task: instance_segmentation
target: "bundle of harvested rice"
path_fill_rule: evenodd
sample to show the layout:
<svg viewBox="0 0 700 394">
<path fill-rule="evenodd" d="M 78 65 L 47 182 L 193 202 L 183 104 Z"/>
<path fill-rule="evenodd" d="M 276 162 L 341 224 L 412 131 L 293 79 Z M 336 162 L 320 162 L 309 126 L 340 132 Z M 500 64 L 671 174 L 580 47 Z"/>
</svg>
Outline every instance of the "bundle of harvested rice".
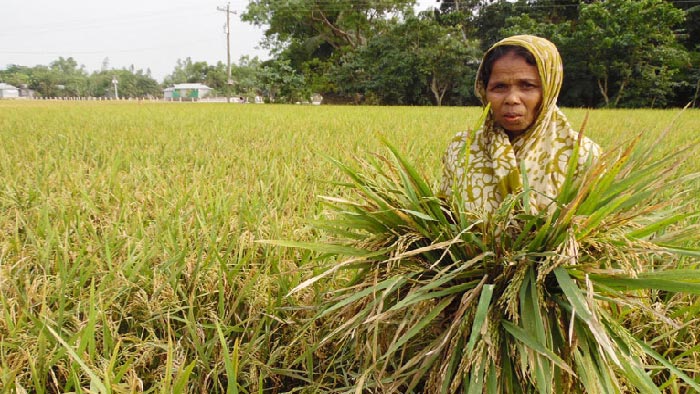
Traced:
<svg viewBox="0 0 700 394">
<path fill-rule="evenodd" d="M 553 209 L 548 212 L 530 211 L 528 182 L 521 193 L 509 196 L 491 216 L 465 211 L 459 200 L 444 201 L 406 159 L 387 142 L 389 154 L 361 160 L 358 169 L 333 161 L 348 177 L 349 198 L 323 198 L 329 213 L 315 225 L 329 237 L 316 244 L 285 242 L 280 244 L 322 251 L 328 256 L 315 269 L 318 274 L 298 286 L 293 292 L 324 282 L 327 293 L 311 323 L 319 337 L 311 351 L 325 356 L 318 360 L 309 386 L 319 392 L 529 393 L 578 392 L 596 393 L 629 392 L 654 393 L 668 387 L 700 391 L 700 384 L 691 377 L 700 370 L 682 371 L 664 355 L 660 338 L 671 336 L 679 324 L 657 307 L 668 292 L 700 293 L 700 274 L 687 260 L 699 258 L 697 225 L 688 224 L 687 214 L 692 212 L 699 174 L 678 176 L 677 169 L 692 149 L 656 160 L 636 141 L 607 153 L 580 178 L 573 178 L 574 163 Z M 631 326 L 631 314 L 642 315 L 655 330 L 638 330 Z M 659 191 L 677 188 L 676 198 L 657 199 Z"/>
</svg>

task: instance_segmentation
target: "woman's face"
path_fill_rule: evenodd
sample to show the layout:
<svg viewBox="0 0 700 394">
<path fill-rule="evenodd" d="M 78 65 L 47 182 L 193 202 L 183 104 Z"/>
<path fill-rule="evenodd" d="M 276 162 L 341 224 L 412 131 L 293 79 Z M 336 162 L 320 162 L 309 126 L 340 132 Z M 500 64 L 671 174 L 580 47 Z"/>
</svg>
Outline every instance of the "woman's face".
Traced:
<svg viewBox="0 0 700 394">
<path fill-rule="evenodd" d="M 537 117 L 542 99 L 542 89 L 540 77 L 536 66 L 528 64 L 525 59 L 510 52 L 494 62 L 486 89 L 486 99 L 491 105 L 495 123 L 501 126 L 513 136 L 520 134 L 533 124 Z"/>
</svg>

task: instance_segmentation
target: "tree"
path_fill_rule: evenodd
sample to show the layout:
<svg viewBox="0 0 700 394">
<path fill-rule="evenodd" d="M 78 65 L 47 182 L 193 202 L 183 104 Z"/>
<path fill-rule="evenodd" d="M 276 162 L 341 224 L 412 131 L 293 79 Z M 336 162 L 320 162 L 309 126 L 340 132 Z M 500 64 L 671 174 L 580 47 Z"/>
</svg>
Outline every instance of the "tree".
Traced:
<svg viewBox="0 0 700 394">
<path fill-rule="evenodd" d="M 415 0 L 370 0 L 354 1 L 332 0 L 319 1 L 315 0 L 258 0 L 249 4 L 243 19 L 259 25 L 269 26 L 265 33 L 267 37 L 272 38 L 280 43 L 295 41 L 303 42 L 316 47 L 326 44 L 336 50 L 345 47 L 357 48 L 365 44 L 368 38 L 372 37 L 376 31 L 377 26 L 390 16 L 410 12 Z"/>
<path fill-rule="evenodd" d="M 486 50 L 496 42 L 503 38 L 502 29 L 506 27 L 506 22 L 509 17 L 521 15 L 527 8 L 526 0 L 519 0 L 515 2 L 504 1 L 503 0 L 480 7 L 477 16 L 474 21 L 477 36 L 481 40 L 482 50 Z"/>
<path fill-rule="evenodd" d="M 461 29 L 462 33 L 462 38 L 466 40 L 469 37 L 476 37 L 476 17 L 483 2 L 482 0 L 444 0 L 440 2 L 440 6 L 437 12 L 433 11 L 434 16 L 441 25 L 457 27 Z"/>
<path fill-rule="evenodd" d="M 20 87 L 24 85 L 28 85 L 30 81 L 30 77 L 32 72 L 30 68 L 25 66 L 14 65 L 10 65 L 4 70 L 0 70 L 0 82 L 4 82 L 14 86 Z"/>
<path fill-rule="evenodd" d="M 462 38 L 458 29 L 431 24 L 427 32 L 428 36 L 434 37 L 433 43 L 423 46 L 419 52 L 420 62 L 424 71 L 429 74 L 430 90 L 434 96 L 436 105 L 441 106 L 445 95 L 460 84 L 466 84 L 470 86 L 475 76 L 481 53 L 478 40 L 467 41 Z"/>
<path fill-rule="evenodd" d="M 160 86 L 157 81 L 152 78 L 148 69 L 145 73 L 141 70 L 136 70 L 138 71 L 134 74 L 135 80 L 135 93 L 134 97 L 157 97 L 161 95 L 161 90 Z"/>
<path fill-rule="evenodd" d="M 277 55 L 277 60 L 283 61 L 303 76 L 306 83 L 312 84 L 315 90 L 325 93 L 337 90 L 327 78 L 327 73 L 340 64 L 342 57 L 347 53 L 364 47 L 371 38 L 391 27 L 402 16 L 412 14 L 415 0 L 364 0 L 358 1 L 336 0 L 260 0 L 249 3 L 247 10 L 241 19 L 263 26 L 268 26 L 265 31 L 266 43 Z"/>
<path fill-rule="evenodd" d="M 684 19 L 684 13 L 670 3 L 660 0 L 610 0 L 605 2 L 597 2 L 581 6 L 580 18 L 572 37 L 573 42 L 587 43 L 587 49 L 581 53 L 588 63 L 589 70 L 596 78 L 597 86 L 606 106 L 633 105 L 651 105 L 658 101 L 664 103 L 673 92 L 670 81 L 678 69 L 668 66 L 681 61 L 688 55 L 677 43 L 674 32 Z"/>
<path fill-rule="evenodd" d="M 105 69 L 98 72 L 94 72 L 89 76 L 88 81 L 88 95 L 94 97 L 114 97 L 112 82 L 113 77 L 115 76 L 113 71 L 109 69 Z"/>
<path fill-rule="evenodd" d="M 132 98 L 155 97 L 160 96 L 161 92 L 160 86 L 149 74 L 140 69 L 131 68 L 118 70 L 114 69 L 108 70 L 102 70 L 98 72 L 93 72 L 88 79 L 89 95 L 97 97 L 114 97 L 112 81 L 115 77 L 118 81 L 118 87 L 119 97 L 124 98 Z"/>
<path fill-rule="evenodd" d="M 40 65 L 32 68 L 32 72 L 30 78 L 29 88 L 36 91 L 41 97 L 56 97 L 60 96 L 58 76 L 56 72 L 48 67 L 46 66 Z"/>
<path fill-rule="evenodd" d="M 216 65 L 207 65 L 205 70 L 203 70 L 204 74 L 204 80 L 201 82 L 220 93 L 228 92 L 228 76 L 227 65 L 220 61 L 218 61 Z M 236 80 L 234 76 L 235 65 L 232 65 L 232 79 Z"/>
<path fill-rule="evenodd" d="M 675 88 L 676 96 L 673 104 L 679 106 L 683 106 L 690 102 L 696 107 L 700 107 L 700 103 L 698 100 L 700 96 L 700 5 L 693 2 L 685 1 L 671 1 L 678 8 L 684 10 L 685 14 L 685 26 L 680 32 L 679 36 L 681 42 L 689 53 L 689 61 L 682 65 L 675 79 L 677 88 Z"/>
<path fill-rule="evenodd" d="M 87 73 L 82 65 L 79 67 L 77 61 L 71 57 L 66 58 L 60 57 L 58 59 L 50 63 L 49 67 L 52 72 L 54 72 L 57 79 L 57 87 L 60 90 L 59 95 L 69 97 L 77 97 L 86 95 L 86 85 Z"/>
<path fill-rule="evenodd" d="M 696 1 L 681 0 L 679 1 L 675 0 L 671 2 L 675 7 L 685 11 L 685 21 L 681 37 L 681 42 L 685 45 L 687 50 L 700 50 L 700 4 Z"/>
<path fill-rule="evenodd" d="M 242 56 L 239 60 L 238 64 L 232 67 L 232 78 L 234 82 L 236 90 L 240 94 L 251 96 L 261 94 L 261 84 L 260 80 L 262 71 L 262 62 L 256 57 L 251 58 L 247 56 Z"/>
<path fill-rule="evenodd" d="M 184 61 L 180 59 L 177 60 L 173 73 L 164 78 L 164 84 L 189 83 L 204 83 L 207 77 L 208 65 L 206 61 L 193 62 L 191 58 L 187 57 Z"/>
<path fill-rule="evenodd" d="M 431 99 L 436 105 L 442 105 L 445 99 L 465 91 L 464 86 L 472 86 L 480 52 L 477 41 L 464 41 L 459 27 L 444 26 L 428 15 L 410 17 L 383 34 L 373 37 L 365 47 L 349 53 L 343 58 L 343 63 L 336 75 L 336 85 L 341 87 L 347 93 L 362 93 L 372 102 L 383 104 L 406 104 L 410 105 L 431 103 Z"/>
<path fill-rule="evenodd" d="M 418 53 L 413 45 L 416 32 L 409 29 L 403 24 L 384 34 L 376 36 L 369 41 L 367 45 L 352 52 L 348 52 L 343 58 L 341 66 L 337 69 L 335 79 L 341 92 L 347 94 L 359 94 L 364 96 L 367 103 L 375 104 L 410 105 L 418 104 L 427 84 L 427 76 L 424 71 L 420 69 L 420 61 Z"/>
<path fill-rule="evenodd" d="M 263 93 L 266 94 L 270 102 L 294 102 L 308 98 L 309 94 L 304 89 L 304 77 L 291 67 L 288 60 L 271 60 L 263 63 L 260 78 Z"/>
<path fill-rule="evenodd" d="M 546 37 L 556 44 L 564 60 L 565 76 L 560 102 L 565 105 L 646 106 L 664 106 L 674 101 L 674 96 L 688 84 L 679 78 L 679 73 L 688 63 L 687 53 L 677 42 L 676 29 L 683 20 L 683 12 L 668 2 L 660 0 L 613 0 L 598 2 L 580 1 L 576 14 L 572 11 L 555 13 L 543 11 L 559 9 L 545 6 L 548 1 L 537 1 L 539 11 L 507 18 L 505 28 L 501 29 L 501 35 L 529 33 Z M 587 43 L 583 51 L 581 45 Z"/>
</svg>

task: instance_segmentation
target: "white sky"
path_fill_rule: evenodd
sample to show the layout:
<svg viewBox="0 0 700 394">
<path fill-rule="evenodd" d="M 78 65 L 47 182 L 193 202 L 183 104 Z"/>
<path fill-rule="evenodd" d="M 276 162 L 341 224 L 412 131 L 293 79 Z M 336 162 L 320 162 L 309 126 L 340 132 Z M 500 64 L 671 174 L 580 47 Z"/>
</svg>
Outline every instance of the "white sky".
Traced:
<svg viewBox="0 0 700 394">
<path fill-rule="evenodd" d="M 12 64 L 32 67 L 39 64 L 46 65 L 61 56 L 65 58 L 72 57 L 89 72 L 100 70 L 104 59 L 109 58 L 110 69 L 133 66 L 137 69 L 150 69 L 153 77 L 159 81 L 172 72 L 178 59 L 189 57 L 194 61 L 204 61 L 213 65 L 219 61 L 226 62 L 225 12 L 218 11 L 217 7 L 226 8 L 227 0 L 0 0 L 0 70 Z M 231 61 L 236 64 L 242 55 L 264 59 L 270 58 L 268 52 L 258 46 L 263 36 L 263 29 L 241 21 L 240 16 L 248 4 L 248 0 L 229 0 L 230 8 L 238 13 L 231 18 Z M 438 5 L 434 0 L 419 0 L 419 10 Z"/>
</svg>

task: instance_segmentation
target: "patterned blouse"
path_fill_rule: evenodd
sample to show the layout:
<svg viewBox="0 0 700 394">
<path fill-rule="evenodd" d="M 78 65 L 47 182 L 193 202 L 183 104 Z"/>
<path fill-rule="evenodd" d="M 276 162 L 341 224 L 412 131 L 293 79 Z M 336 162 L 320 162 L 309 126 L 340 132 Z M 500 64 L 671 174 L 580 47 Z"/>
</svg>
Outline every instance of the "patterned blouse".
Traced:
<svg viewBox="0 0 700 394">
<path fill-rule="evenodd" d="M 551 210 L 566 178 L 567 164 L 579 140 L 579 133 L 572 128 L 556 104 L 563 77 L 563 68 L 560 56 L 554 44 L 540 37 L 522 35 L 507 38 L 494 45 L 490 50 L 501 45 L 516 45 L 526 48 L 535 57 L 542 84 L 542 102 L 540 111 L 533 125 L 511 142 L 504 129 L 494 123 L 491 113 L 487 115 L 483 126 L 477 130 L 459 133 L 449 145 L 443 158 L 444 170 L 440 190 L 443 196 L 452 198 L 458 191 L 467 210 L 476 213 L 493 213 L 506 196 L 523 190 L 521 166 L 525 168 L 527 181 L 534 192 L 530 197 L 531 207 L 534 211 Z M 580 141 L 576 176 L 581 174 L 589 164 L 598 159 L 600 152 L 599 146 L 585 136 Z M 482 68 L 477 73 L 475 89 L 482 102 L 486 105 L 486 92 L 482 82 Z"/>
</svg>

